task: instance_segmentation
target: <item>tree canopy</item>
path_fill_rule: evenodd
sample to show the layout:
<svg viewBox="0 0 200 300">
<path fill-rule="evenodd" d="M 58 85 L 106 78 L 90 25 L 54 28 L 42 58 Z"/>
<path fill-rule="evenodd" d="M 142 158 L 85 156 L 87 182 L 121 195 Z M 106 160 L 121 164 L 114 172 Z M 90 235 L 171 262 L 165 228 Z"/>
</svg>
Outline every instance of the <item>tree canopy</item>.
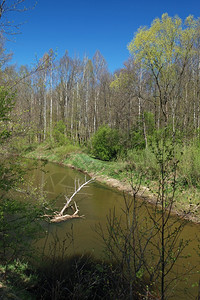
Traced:
<svg viewBox="0 0 200 300">
<path fill-rule="evenodd" d="M 197 52 L 196 46 L 199 38 L 199 20 L 195 20 L 193 16 L 188 16 L 184 22 L 177 16 L 173 17 L 169 17 L 167 13 L 163 14 L 161 19 L 157 18 L 154 20 L 150 28 L 144 27 L 139 28 L 135 35 L 133 40 L 129 43 L 128 48 L 133 57 L 134 61 L 141 64 L 141 67 L 148 70 L 152 73 L 159 95 L 160 105 L 166 122 L 168 118 L 168 111 L 167 104 L 169 101 L 173 111 L 176 105 L 175 99 L 180 96 L 180 88 L 186 67 L 191 67 L 194 57 Z"/>
</svg>

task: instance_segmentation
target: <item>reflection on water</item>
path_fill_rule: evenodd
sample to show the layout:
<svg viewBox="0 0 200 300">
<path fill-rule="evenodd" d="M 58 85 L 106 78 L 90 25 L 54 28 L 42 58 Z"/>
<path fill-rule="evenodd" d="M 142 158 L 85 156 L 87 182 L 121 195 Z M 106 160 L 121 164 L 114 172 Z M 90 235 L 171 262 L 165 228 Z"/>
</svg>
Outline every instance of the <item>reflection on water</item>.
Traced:
<svg viewBox="0 0 200 300">
<path fill-rule="evenodd" d="M 50 246 L 56 237 L 61 241 L 65 241 L 68 233 L 70 233 L 73 225 L 73 242 L 68 250 L 72 253 L 77 253 L 92 252 L 97 257 L 102 256 L 103 245 L 94 229 L 96 224 L 100 222 L 104 230 L 106 230 L 106 216 L 113 207 L 115 207 L 117 216 L 121 214 L 121 209 L 124 203 L 123 194 L 114 189 L 109 188 L 105 185 L 94 182 L 91 183 L 78 194 L 75 199 L 80 211 L 79 215 L 84 215 L 85 218 L 76 219 L 57 224 L 50 224 L 48 227 L 48 234 L 45 238 L 40 240 L 37 246 L 48 253 Z M 69 196 L 73 193 L 75 180 L 85 181 L 85 175 L 77 171 L 54 164 L 48 163 L 45 168 L 46 173 L 36 169 L 32 175 L 34 185 L 40 188 L 41 194 L 46 193 L 48 198 L 53 199 L 57 197 L 56 208 L 59 211 L 63 206 L 65 202 L 64 195 Z M 192 241 L 186 249 L 184 255 L 190 254 L 192 256 L 185 261 L 179 260 L 176 264 L 176 270 L 179 271 L 185 269 L 183 262 L 197 267 L 200 261 L 199 256 L 195 249 L 198 249 L 198 236 L 200 239 L 200 226 L 188 222 L 184 229 L 181 237 L 185 240 L 190 239 Z M 195 299 L 195 294 L 197 297 L 197 287 L 190 288 L 190 296 L 178 295 L 178 287 L 177 288 L 177 295 L 174 299 Z M 199 278 L 197 275 L 193 275 L 186 284 L 185 281 L 179 288 L 182 289 L 186 286 L 191 286 L 195 281 L 198 282 Z"/>
<path fill-rule="evenodd" d="M 80 211 L 79 214 L 84 216 L 84 218 L 76 219 L 57 224 L 51 224 L 49 228 L 51 233 L 48 238 L 54 233 L 64 240 L 67 231 L 71 231 L 71 224 L 73 224 L 74 243 L 76 252 L 84 252 L 93 251 L 97 257 L 102 252 L 101 243 L 98 238 L 97 235 L 93 229 L 98 222 L 105 224 L 106 214 L 115 206 L 120 210 L 121 205 L 119 204 L 123 202 L 123 196 L 118 192 L 103 185 L 93 182 L 86 187 L 77 195 L 75 199 Z M 85 175 L 77 171 L 54 164 L 48 164 L 45 168 L 46 174 L 36 169 L 32 178 L 38 188 L 41 189 L 41 194 L 47 191 L 47 197 L 53 199 L 60 195 L 56 202 L 56 209 L 59 211 L 63 206 L 65 202 L 65 198 L 64 195 L 69 196 L 74 192 L 74 181 L 79 179 L 80 183 L 85 181 Z M 43 241 L 40 242 L 42 246 Z"/>
</svg>

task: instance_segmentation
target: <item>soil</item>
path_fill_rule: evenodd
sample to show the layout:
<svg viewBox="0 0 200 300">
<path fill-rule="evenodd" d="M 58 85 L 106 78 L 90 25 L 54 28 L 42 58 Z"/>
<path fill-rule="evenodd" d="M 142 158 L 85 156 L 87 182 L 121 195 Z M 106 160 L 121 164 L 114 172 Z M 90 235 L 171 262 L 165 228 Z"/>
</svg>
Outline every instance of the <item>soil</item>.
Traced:
<svg viewBox="0 0 200 300">
<path fill-rule="evenodd" d="M 122 182 L 116 179 L 107 177 L 102 175 L 96 176 L 92 173 L 88 173 L 78 168 L 75 168 L 73 165 L 69 164 L 63 164 L 61 165 L 66 166 L 77 170 L 83 173 L 87 173 L 90 177 L 94 177 L 96 181 L 98 181 L 118 190 L 124 192 L 128 193 L 132 195 L 133 195 L 133 189 L 132 189 L 130 184 L 126 182 Z M 137 197 L 142 200 L 144 200 L 151 204 L 155 205 L 157 203 L 157 199 L 156 195 L 152 193 L 148 187 L 140 186 L 139 190 L 137 193 Z M 183 211 L 178 210 L 174 207 L 171 214 L 180 218 L 185 219 L 192 222 L 196 224 L 200 224 L 200 221 L 198 216 L 191 212 L 187 213 L 183 210 Z M 200 209 L 199 206 L 198 209 Z"/>
</svg>

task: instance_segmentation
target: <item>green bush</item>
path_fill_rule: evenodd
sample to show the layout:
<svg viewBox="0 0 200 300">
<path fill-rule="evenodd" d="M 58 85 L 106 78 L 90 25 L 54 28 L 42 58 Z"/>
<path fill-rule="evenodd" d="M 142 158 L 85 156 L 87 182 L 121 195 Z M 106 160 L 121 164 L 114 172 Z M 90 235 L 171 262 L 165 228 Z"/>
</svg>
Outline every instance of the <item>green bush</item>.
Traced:
<svg viewBox="0 0 200 300">
<path fill-rule="evenodd" d="M 81 149 L 78 146 L 70 144 L 66 144 L 68 145 L 63 145 L 55 148 L 53 149 L 52 154 L 56 155 L 56 157 L 60 160 L 66 159 L 69 155 L 71 153 L 75 153 Z"/>
<path fill-rule="evenodd" d="M 139 119 L 133 127 L 130 133 L 130 148 L 133 149 L 139 149 L 137 150 L 145 149 L 146 145 L 144 133 L 144 123 L 145 125 L 146 131 L 146 135 L 148 136 L 147 140 L 149 140 L 149 136 L 151 136 L 153 135 L 155 131 L 154 116 L 152 113 L 148 112 L 144 112 L 143 117 L 141 117 L 140 121 Z"/>
<path fill-rule="evenodd" d="M 31 248 L 31 244 L 32 240 L 37 238 L 42 231 L 43 231 L 41 225 L 38 221 L 44 213 L 43 208 L 37 207 L 34 205 L 9 198 L 10 199 L 5 198 L 0 200 L 0 237 L 1 235 L 0 244 L 0 262 L 5 264 L 17 258 L 21 258 L 28 257 L 32 254 L 33 249 Z"/>
<path fill-rule="evenodd" d="M 91 154 L 95 156 L 96 158 L 107 161 L 112 159 L 116 157 L 120 149 L 119 140 L 119 135 L 117 130 L 113 129 L 106 125 L 102 126 L 98 129 L 98 130 L 93 136 L 91 140 Z"/>
<path fill-rule="evenodd" d="M 56 144 L 60 146 L 62 145 L 66 145 L 69 142 L 66 136 L 65 135 L 65 127 L 66 129 L 65 123 L 61 120 L 57 122 L 53 129 L 53 137 Z"/>
<path fill-rule="evenodd" d="M 129 283 L 123 275 L 117 263 L 113 261 L 104 262 L 95 258 L 90 254 L 85 254 L 81 255 L 77 254 L 70 256 L 63 253 L 63 256 L 50 257 L 39 264 L 37 271 L 38 277 L 38 284 L 35 288 L 35 293 L 38 299 L 105 299 L 129 299 Z M 134 280 L 133 285 L 133 291 L 132 295 L 134 299 L 140 299 L 140 294 L 145 292 L 144 288 L 146 283 L 143 278 L 139 280 Z"/>
<path fill-rule="evenodd" d="M 150 148 L 146 148 L 148 149 L 139 150 L 133 149 L 128 151 L 127 154 L 126 160 L 128 161 L 131 166 L 132 163 L 132 165 L 137 172 L 145 174 L 145 177 L 148 179 L 153 180 L 158 179 L 159 173 L 159 167 L 156 161 L 156 159 L 155 155 Z"/>
<path fill-rule="evenodd" d="M 200 187 L 200 148 L 198 145 L 192 144 L 190 145 L 185 146 L 182 150 L 182 155 L 180 158 L 180 162 L 178 170 L 179 170 L 179 178 L 182 182 L 184 185 Z"/>
<path fill-rule="evenodd" d="M 10 138 L 9 144 L 9 148 L 10 152 L 18 154 L 22 154 L 27 153 L 33 151 L 37 148 L 37 143 L 32 143 L 30 144 L 26 138 L 16 136 L 11 139 Z"/>
<path fill-rule="evenodd" d="M 132 132 L 131 133 L 131 148 L 138 149 L 144 149 L 145 147 L 145 141 L 144 136 L 142 130 L 138 128 L 134 128 Z"/>
</svg>

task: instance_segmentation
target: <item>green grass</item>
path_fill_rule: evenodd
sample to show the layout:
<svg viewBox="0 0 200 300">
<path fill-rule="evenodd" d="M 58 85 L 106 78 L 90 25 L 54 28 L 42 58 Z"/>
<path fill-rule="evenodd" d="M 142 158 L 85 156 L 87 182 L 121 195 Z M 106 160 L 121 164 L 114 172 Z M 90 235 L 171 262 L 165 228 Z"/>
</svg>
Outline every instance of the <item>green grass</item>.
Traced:
<svg viewBox="0 0 200 300">
<path fill-rule="evenodd" d="M 156 161 L 155 155 L 148 149 L 138 151 L 134 150 L 129 151 L 124 160 L 120 159 L 113 161 L 102 161 L 94 158 L 87 154 L 80 147 L 71 145 L 70 144 L 53 148 L 47 143 L 43 143 L 35 150 L 29 153 L 25 157 L 32 158 L 42 158 L 52 162 L 61 163 L 64 165 L 70 165 L 79 170 L 101 177 L 105 181 L 110 178 L 119 180 L 123 184 L 129 185 L 132 177 L 132 182 L 135 186 L 138 182 L 138 178 L 142 177 L 141 185 L 149 188 L 149 196 L 156 197 L 158 189 L 159 168 Z M 196 146 L 188 146 L 183 149 L 177 148 L 177 157 L 180 161 L 178 168 L 178 177 L 176 191 L 176 209 L 180 212 L 192 208 L 194 211 L 193 215 L 195 215 L 200 218 L 198 209 L 193 209 L 199 203 L 200 195 L 200 185 L 198 184 L 200 180 L 200 148 L 196 148 Z"/>
<path fill-rule="evenodd" d="M 87 154 L 83 152 L 81 148 L 76 146 L 71 145 L 67 145 L 58 147 L 52 149 L 49 145 L 44 143 L 40 145 L 37 149 L 25 155 L 28 158 L 35 158 L 46 159 L 52 162 L 62 163 L 65 165 L 71 165 L 76 168 L 88 173 L 92 173 L 98 175 L 102 175 L 114 178 L 120 180 L 123 178 L 122 174 L 125 170 L 127 163 L 122 161 L 103 161 L 93 158 Z"/>
<path fill-rule="evenodd" d="M 84 153 L 73 153 L 65 160 L 64 161 L 65 164 L 71 164 L 78 169 L 80 169 L 86 172 L 91 173 L 98 175 L 102 175 L 114 178 L 119 180 L 122 178 L 121 173 L 125 168 L 126 164 L 127 163 L 115 161 L 108 162 L 95 159 Z"/>
</svg>

